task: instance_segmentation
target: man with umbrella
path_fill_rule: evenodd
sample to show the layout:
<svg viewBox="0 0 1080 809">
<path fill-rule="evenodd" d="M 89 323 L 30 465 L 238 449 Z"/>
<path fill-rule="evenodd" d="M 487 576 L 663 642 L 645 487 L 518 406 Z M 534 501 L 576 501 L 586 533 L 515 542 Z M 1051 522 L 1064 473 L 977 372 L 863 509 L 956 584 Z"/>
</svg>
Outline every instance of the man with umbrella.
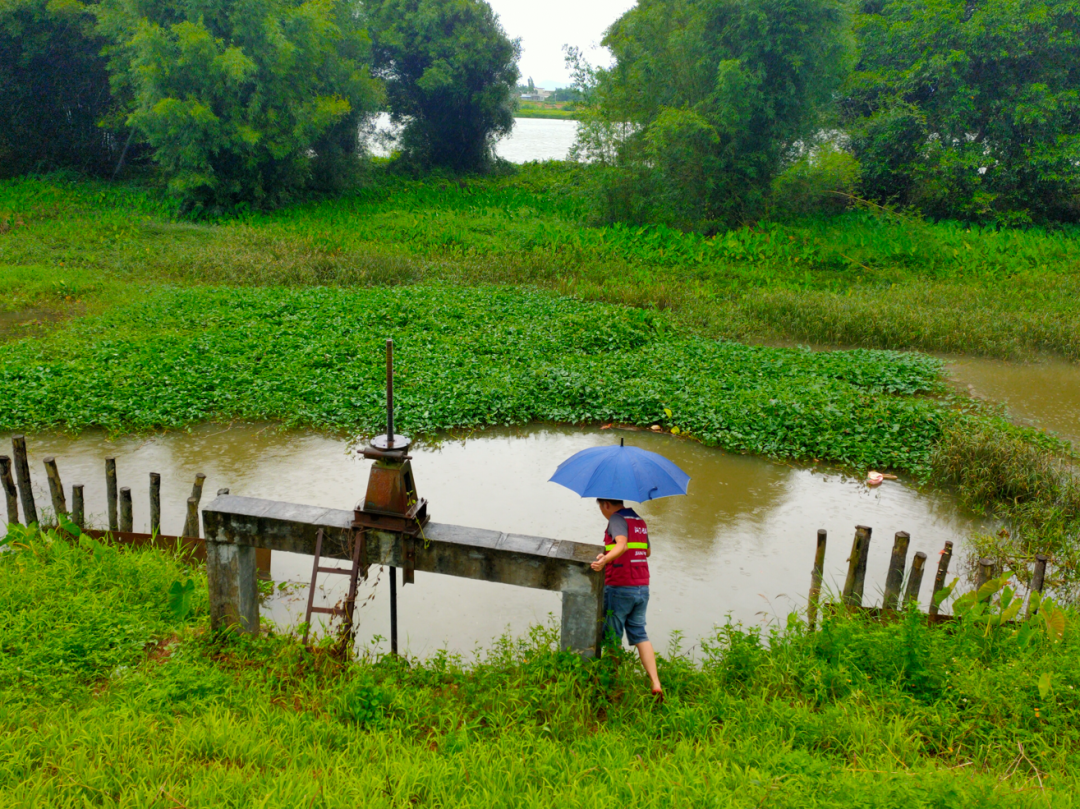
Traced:
<svg viewBox="0 0 1080 809">
<path fill-rule="evenodd" d="M 599 498 L 598 503 L 601 512 L 608 522 L 604 537 L 605 552 L 598 555 L 591 568 L 605 573 L 604 608 L 605 617 L 604 636 L 606 642 L 621 643 L 624 632 L 629 644 L 636 648 L 642 663 L 651 681 L 652 693 L 659 697 L 663 692 L 658 675 L 654 650 L 647 636 L 645 624 L 649 593 L 649 576 L 648 559 L 651 554 L 646 523 L 633 509 L 626 508 L 622 500 Z"/>
<path fill-rule="evenodd" d="M 634 447 L 625 447 L 621 440 L 619 446 L 593 447 L 577 453 L 562 463 L 550 480 L 567 487 L 584 497 L 595 497 L 608 524 L 604 537 L 604 550 L 592 564 L 592 568 L 605 574 L 604 606 L 606 617 L 604 632 L 605 640 L 621 643 L 624 633 L 631 645 L 636 646 L 643 665 L 651 680 L 653 695 L 662 696 L 662 689 L 657 672 L 655 653 L 644 628 L 649 594 L 649 573 L 648 560 L 651 550 L 645 521 L 633 510 L 625 507 L 624 500 L 642 502 L 668 496 L 686 494 L 689 476 L 663 456 Z"/>
</svg>

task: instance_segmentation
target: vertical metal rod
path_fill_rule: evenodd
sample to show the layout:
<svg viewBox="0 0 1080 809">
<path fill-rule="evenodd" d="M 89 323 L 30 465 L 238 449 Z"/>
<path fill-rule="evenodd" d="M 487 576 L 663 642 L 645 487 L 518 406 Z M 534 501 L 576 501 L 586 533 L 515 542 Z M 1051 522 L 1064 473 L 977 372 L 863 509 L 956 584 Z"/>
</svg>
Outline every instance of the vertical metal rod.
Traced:
<svg viewBox="0 0 1080 809">
<path fill-rule="evenodd" d="M 387 410 L 387 431 L 388 447 L 393 447 L 394 433 L 393 386 L 393 339 L 387 339 L 386 344 L 386 367 L 387 389 L 387 398 L 386 402 Z"/>
<path fill-rule="evenodd" d="M 389 566 L 390 580 L 390 612 L 391 624 L 390 629 L 391 651 L 395 657 L 398 653 L 398 632 L 397 609 L 397 569 L 393 566 Z"/>
<path fill-rule="evenodd" d="M 62 482 L 59 473 L 55 458 L 49 457 L 44 459 L 44 463 L 46 470 L 54 513 L 58 521 L 61 514 L 67 514 L 68 510 Z"/>
<path fill-rule="evenodd" d="M 945 588 L 945 581 L 953 550 L 953 545 L 952 541 L 946 541 L 944 548 L 940 555 L 937 572 L 935 578 L 930 608 L 927 614 L 932 617 L 937 615 L 940 608 L 940 603 L 936 595 Z"/>
<path fill-rule="evenodd" d="M 7 507 L 7 520 L 8 524 L 18 524 L 18 492 L 12 476 L 11 467 L 11 459 L 7 456 L 0 456 L 0 481 L 5 491 Z"/>
<path fill-rule="evenodd" d="M 813 630 L 815 626 L 822 579 L 827 537 L 826 529 L 819 529 L 817 533 L 817 546 L 812 574 L 812 579 L 808 603 L 808 629 Z"/>
<path fill-rule="evenodd" d="M 906 556 L 909 546 L 910 536 L 907 532 L 901 531 L 895 534 L 893 547 L 886 579 L 882 607 L 886 610 L 895 610 L 897 605 L 904 577 L 904 572 L 906 565 Z"/>
<path fill-rule="evenodd" d="M 1029 618 L 1039 610 L 1033 608 L 1031 598 L 1035 592 L 1042 593 L 1044 586 L 1045 574 L 1048 558 L 1045 554 L 1037 554 L 1031 585 L 1029 599 L 1026 612 L 1026 618 Z"/>
<path fill-rule="evenodd" d="M 129 487 L 122 487 L 119 491 L 119 527 L 121 532 L 131 533 L 133 530 L 133 516 L 132 495 Z"/>
<path fill-rule="evenodd" d="M 13 446 L 16 476 L 23 506 L 24 519 L 27 525 L 38 523 L 38 516 L 32 491 L 25 436 L 17 435 L 12 438 Z"/>
<path fill-rule="evenodd" d="M 107 503 L 109 530 L 113 532 L 118 531 L 117 507 L 118 498 L 116 460 L 113 456 L 105 459 L 106 467 Z"/>
<path fill-rule="evenodd" d="M 157 535 L 161 533 L 160 488 L 161 477 L 159 473 L 151 472 L 149 476 L 150 480 L 149 488 L 150 524 L 150 533 Z"/>
<path fill-rule="evenodd" d="M 81 484 L 76 484 L 72 486 L 72 508 L 71 517 L 73 522 L 81 529 L 85 526 L 84 492 L 84 486 Z"/>
</svg>

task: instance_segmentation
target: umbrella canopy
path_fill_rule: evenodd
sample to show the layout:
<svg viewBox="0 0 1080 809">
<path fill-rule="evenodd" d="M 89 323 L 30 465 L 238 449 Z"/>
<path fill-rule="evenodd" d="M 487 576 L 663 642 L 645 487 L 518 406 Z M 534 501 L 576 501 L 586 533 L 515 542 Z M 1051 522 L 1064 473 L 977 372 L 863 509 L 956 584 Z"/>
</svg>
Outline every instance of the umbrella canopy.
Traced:
<svg viewBox="0 0 1080 809">
<path fill-rule="evenodd" d="M 675 495 L 685 495 L 690 478 L 687 474 L 661 455 L 634 447 L 625 447 L 621 441 L 619 446 L 594 447 L 580 451 L 561 463 L 549 481 L 560 484 L 585 497 L 642 502 Z"/>
</svg>

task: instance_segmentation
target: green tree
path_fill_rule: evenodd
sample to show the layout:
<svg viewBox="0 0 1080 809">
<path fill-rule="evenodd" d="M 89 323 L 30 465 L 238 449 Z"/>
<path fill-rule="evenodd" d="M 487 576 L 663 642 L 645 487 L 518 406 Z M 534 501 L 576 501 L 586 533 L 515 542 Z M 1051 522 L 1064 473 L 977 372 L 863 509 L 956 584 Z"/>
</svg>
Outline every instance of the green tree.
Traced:
<svg viewBox="0 0 1080 809">
<path fill-rule="evenodd" d="M 116 106 L 110 91 L 106 62 L 100 53 L 104 43 L 95 32 L 96 21 L 92 5 L 72 0 L 3 0 L 0 4 L 0 177 L 35 171 L 46 171 L 64 168 L 99 174 L 113 171 L 123 146 L 123 134 L 116 131 Z"/>
<path fill-rule="evenodd" d="M 1064 0 L 868 0 L 856 20 L 861 55 L 846 92 L 843 106 L 863 175 L 863 192 L 875 198 L 917 205 L 933 216 L 1020 222 L 1035 220 L 1077 220 L 1080 208 L 1080 1 Z"/>
<path fill-rule="evenodd" d="M 581 88 L 593 103 L 593 119 L 585 125 L 583 141 L 600 144 L 595 151 L 602 161 L 615 154 L 610 177 L 618 192 L 605 191 L 608 217 L 668 221 L 690 227 L 712 227 L 712 223 L 746 219 L 759 213 L 773 180 L 795 144 L 814 138 L 850 63 L 849 23 L 842 0 L 641 0 L 610 28 L 604 40 L 616 59 L 611 69 L 590 70 L 577 63 L 575 73 L 587 86 Z M 622 135 L 614 149 L 605 140 L 612 131 Z M 567 51 L 571 63 L 580 55 Z"/>
<path fill-rule="evenodd" d="M 377 85 L 369 71 L 370 43 L 355 5 L 347 0 L 102 0 L 101 28 L 110 37 L 114 86 L 133 97 L 129 121 L 152 147 L 154 159 L 165 172 L 170 188 L 195 209 L 220 209 L 242 204 L 262 207 L 279 203 L 301 189 L 353 171 L 359 155 L 359 120 L 377 106 Z"/>
<path fill-rule="evenodd" d="M 493 143 L 513 128 L 513 90 L 520 75 L 516 64 L 521 51 L 518 41 L 509 39 L 489 5 L 482 0 L 367 0 L 374 40 L 375 62 L 380 76 L 385 80 L 391 119 L 404 127 L 400 140 L 406 161 L 417 167 L 442 167 L 455 171 L 480 171 L 490 166 Z"/>
</svg>

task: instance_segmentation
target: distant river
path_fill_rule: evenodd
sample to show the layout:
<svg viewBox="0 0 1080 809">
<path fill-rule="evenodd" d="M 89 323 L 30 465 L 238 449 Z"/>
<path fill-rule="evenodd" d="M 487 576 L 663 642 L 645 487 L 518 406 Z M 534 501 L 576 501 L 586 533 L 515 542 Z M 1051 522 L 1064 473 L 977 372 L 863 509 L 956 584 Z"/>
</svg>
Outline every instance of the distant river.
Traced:
<svg viewBox="0 0 1080 809">
<path fill-rule="evenodd" d="M 498 156 L 510 162 L 517 163 L 548 160 L 563 160 L 567 158 L 576 136 L 578 122 L 570 120 L 517 118 L 511 135 L 499 141 L 495 146 Z M 388 144 L 382 141 L 390 131 L 389 116 L 381 113 L 375 120 L 373 136 L 369 138 L 369 147 L 376 156 L 388 156 Z"/>
</svg>

